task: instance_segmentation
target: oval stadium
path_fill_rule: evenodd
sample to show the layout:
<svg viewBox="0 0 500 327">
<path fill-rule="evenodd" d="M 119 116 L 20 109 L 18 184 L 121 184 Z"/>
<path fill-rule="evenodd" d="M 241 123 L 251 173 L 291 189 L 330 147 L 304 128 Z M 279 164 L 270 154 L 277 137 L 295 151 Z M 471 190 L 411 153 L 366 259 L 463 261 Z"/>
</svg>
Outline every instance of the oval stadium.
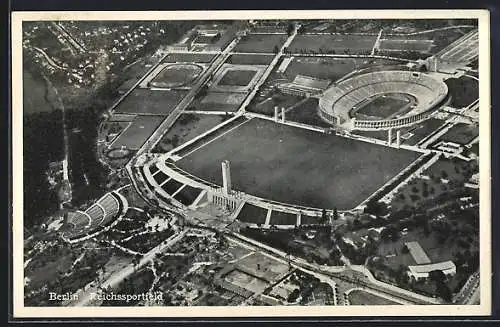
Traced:
<svg viewBox="0 0 500 327">
<path fill-rule="evenodd" d="M 378 71 L 355 76 L 336 84 L 325 91 L 319 102 L 319 114 L 322 119 L 335 126 L 346 130 L 384 130 L 412 125 L 427 118 L 434 108 L 446 101 L 448 90 L 447 86 L 443 81 L 425 73 L 410 71 Z"/>
</svg>

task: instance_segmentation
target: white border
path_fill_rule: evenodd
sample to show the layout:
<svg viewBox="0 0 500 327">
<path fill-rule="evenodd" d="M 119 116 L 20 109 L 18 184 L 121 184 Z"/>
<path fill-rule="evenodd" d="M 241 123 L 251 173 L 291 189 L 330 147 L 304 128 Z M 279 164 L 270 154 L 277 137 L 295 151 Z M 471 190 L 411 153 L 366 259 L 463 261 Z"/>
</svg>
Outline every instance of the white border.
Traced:
<svg viewBox="0 0 500 327">
<path fill-rule="evenodd" d="M 73 12 L 12 12 L 12 100 L 13 206 L 12 233 L 13 245 L 13 318 L 112 317 L 252 317 L 274 316 L 278 317 L 293 316 L 444 316 L 487 315 L 491 314 L 491 217 L 490 90 L 490 16 L 488 10 L 358 10 L 254 11 L 183 11 Z M 105 307 L 24 307 L 23 232 L 23 143 L 22 32 L 21 27 L 22 21 L 50 20 L 201 20 L 207 17 L 213 20 L 240 19 L 384 19 L 404 18 L 413 19 L 452 18 L 479 19 L 480 123 L 480 237 L 481 243 L 480 266 L 480 305 L 426 305 L 404 306 L 320 306 L 300 307 L 294 306 L 272 307 L 125 307 L 121 308 Z"/>
</svg>

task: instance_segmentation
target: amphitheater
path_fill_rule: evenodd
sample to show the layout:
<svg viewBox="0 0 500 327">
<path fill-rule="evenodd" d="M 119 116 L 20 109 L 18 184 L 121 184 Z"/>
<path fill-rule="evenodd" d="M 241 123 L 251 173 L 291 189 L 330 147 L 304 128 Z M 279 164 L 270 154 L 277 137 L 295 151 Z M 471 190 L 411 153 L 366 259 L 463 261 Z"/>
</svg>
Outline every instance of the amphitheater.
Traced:
<svg viewBox="0 0 500 327">
<path fill-rule="evenodd" d="M 127 200 L 121 195 L 115 192 L 111 192 L 106 194 L 84 211 L 78 211 L 69 214 L 62 231 L 61 232 L 61 236 L 68 241 L 78 241 L 86 239 L 87 236 L 94 235 L 112 224 L 119 216 L 127 211 L 128 207 Z"/>
<path fill-rule="evenodd" d="M 346 130 L 384 130 L 408 126 L 419 122 L 427 118 L 434 108 L 446 101 L 448 90 L 447 86 L 443 81 L 425 73 L 406 71 L 378 71 L 351 77 L 335 85 L 325 91 L 320 99 L 318 112 L 322 119 L 335 126 Z M 386 116 L 373 117 L 369 119 L 357 117 L 355 112 L 378 98 L 396 96 L 406 98 L 407 105 L 401 106 Z"/>
</svg>

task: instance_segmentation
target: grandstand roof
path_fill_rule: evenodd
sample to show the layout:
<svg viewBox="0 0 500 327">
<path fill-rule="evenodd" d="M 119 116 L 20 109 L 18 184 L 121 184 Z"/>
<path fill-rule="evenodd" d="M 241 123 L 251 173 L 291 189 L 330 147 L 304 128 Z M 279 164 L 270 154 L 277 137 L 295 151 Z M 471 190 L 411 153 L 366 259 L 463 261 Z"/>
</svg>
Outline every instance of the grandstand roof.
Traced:
<svg viewBox="0 0 500 327">
<path fill-rule="evenodd" d="M 313 77 L 301 75 L 296 75 L 296 76 L 293 81 L 294 84 L 308 88 L 321 90 L 325 90 L 331 82 L 328 80 L 315 78 Z"/>
</svg>

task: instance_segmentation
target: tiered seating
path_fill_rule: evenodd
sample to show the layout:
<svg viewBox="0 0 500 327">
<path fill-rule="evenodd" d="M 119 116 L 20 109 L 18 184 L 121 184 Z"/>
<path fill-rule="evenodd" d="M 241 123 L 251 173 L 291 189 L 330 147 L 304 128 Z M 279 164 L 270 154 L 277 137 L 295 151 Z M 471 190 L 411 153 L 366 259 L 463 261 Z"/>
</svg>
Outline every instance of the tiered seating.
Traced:
<svg viewBox="0 0 500 327">
<path fill-rule="evenodd" d="M 120 200 L 113 193 L 107 193 L 83 212 L 78 211 L 69 217 L 69 223 L 73 228 L 64 233 L 71 238 L 79 237 L 85 234 L 92 232 L 98 228 L 106 225 L 117 217 L 121 208 Z"/>
<path fill-rule="evenodd" d="M 426 111 L 434 106 L 446 96 L 447 92 L 447 87 L 445 83 L 426 74 L 407 71 L 379 71 L 356 76 L 343 81 L 326 91 L 319 103 L 321 109 L 324 113 L 338 118 L 342 121 L 349 121 L 349 111 L 358 104 L 363 101 L 372 96 L 390 93 L 403 93 L 411 95 L 417 99 L 417 106 L 412 110 L 411 115 L 416 115 Z"/>
</svg>

